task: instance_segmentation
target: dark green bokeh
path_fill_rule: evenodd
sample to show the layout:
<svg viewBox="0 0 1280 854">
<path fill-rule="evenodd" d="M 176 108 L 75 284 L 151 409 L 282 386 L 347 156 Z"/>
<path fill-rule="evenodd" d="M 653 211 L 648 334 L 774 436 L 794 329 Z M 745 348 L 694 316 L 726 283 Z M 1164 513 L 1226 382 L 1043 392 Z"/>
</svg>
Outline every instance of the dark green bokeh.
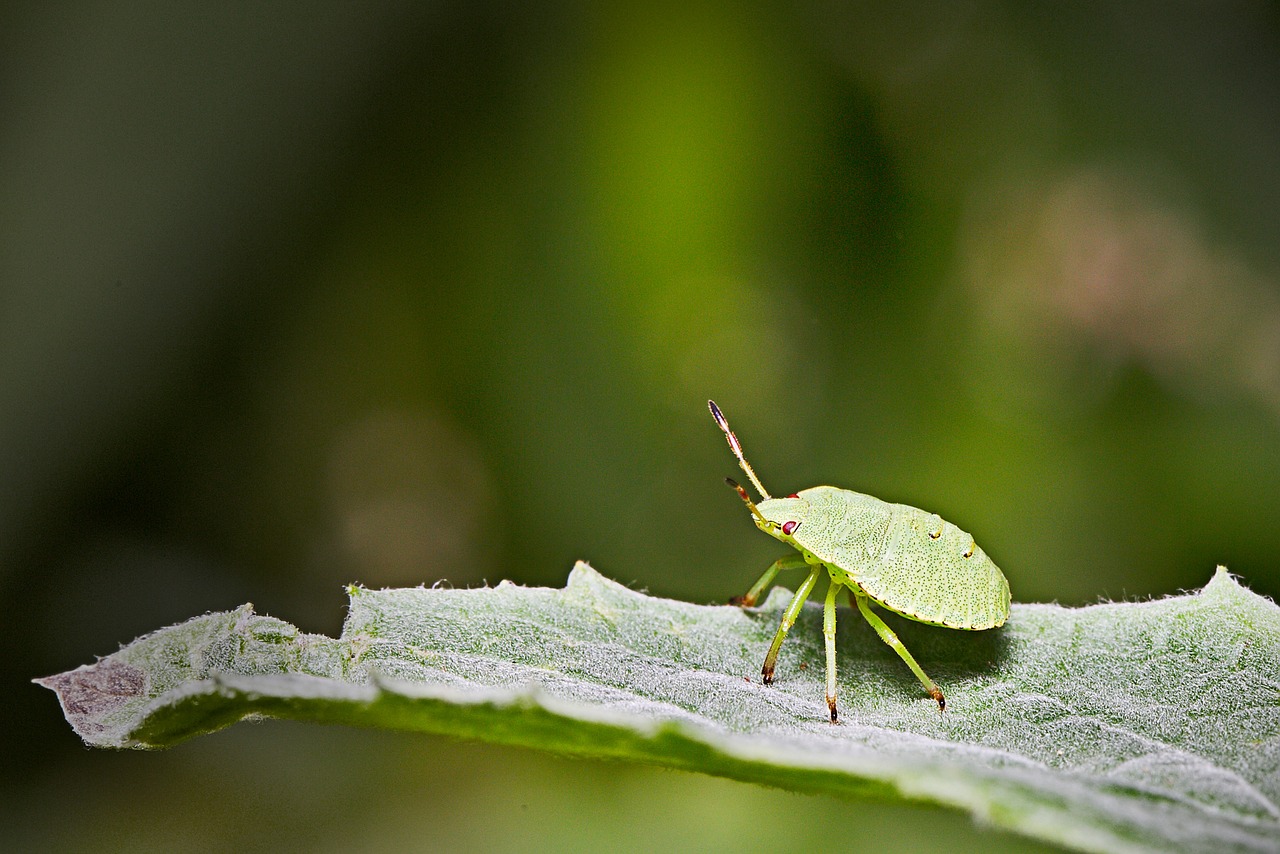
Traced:
<svg viewBox="0 0 1280 854">
<path fill-rule="evenodd" d="M 656 594 L 707 602 L 739 594 L 776 554 L 720 480 L 737 471 L 704 406 L 712 395 L 724 406 L 766 485 L 780 493 L 828 482 L 928 508 L 971 531 L 1008 574 L 1016 600 L 1079 603 L 1200 587 L 1223 562 L 1260 593 L 1280 594 L 1280 536 L 1268 500 L 1280 492 L 1280 376 L 1278 19 L 1269 7 L 1008 6 L 780 5 L 754 15 L 717 2 L 615 12 L 567 4 L 527 11 L 494 4 L 202 8 L 84 3 L 51 14 L 0 11 L 0 412 L 0 572 L 4 581 L 7 703 L 9 819 L 25 839 L 87 849 L 110 833 L 115 847 L 383 847 L 437 829 L 465 848 L 518 846 L 518 803 L 562 820 L 538 830 L 537 845 L 582 849 L 622 825 L 685 845 L 778 840 L 785 813 L 883 829 L 946 822 L 896 841 L 930 847 L 940 832 L 962 849 L 966 823 L 922 811 L 876 824 L 876 810 L 661 772 L 575 764 L 450 742 L 268 725 L 157 756 L 86 755 L 31 677 L 70 668 L 162 624 L 246 601 L 311 631 L 337 632 L 347 580 L 378 586 L 511 580 L 560 586 L 575 557 Z M 290 821 L 249 812 L 255 834 L 213 822 L 193 833 L 185 815 L 212 802 L 230 821 L 245 805 L 228 792 L 285 792 Z M 346 808 L 342 833 L 316 835 L 316 817 Z M 508 823 L 486 838 L 499 791 Z"/>
</svg>

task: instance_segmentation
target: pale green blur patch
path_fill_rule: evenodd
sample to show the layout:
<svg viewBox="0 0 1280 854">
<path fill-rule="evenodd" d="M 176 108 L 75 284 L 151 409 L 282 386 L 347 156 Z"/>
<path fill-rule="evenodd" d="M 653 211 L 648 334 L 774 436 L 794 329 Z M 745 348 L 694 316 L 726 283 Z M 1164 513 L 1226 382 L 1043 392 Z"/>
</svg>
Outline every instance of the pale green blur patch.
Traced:
<svg viewBox="0 0 1280 854">
<path fill-rule="evenodd" d="M 580 562 L 563 590 L 536 588 L 351 590 L 351 610 L 340 639 L 309 635 L 247 607 L 211 614 L 150 634 L 92 665 L 39 681 L 57 692 L 68 719 L 89 745 L 159 748 L 249 717 L 270 716 L 440 733 L 589 757 L 636 760 L 810 792 L 934 803 L 966 810 L 990 824 L 1084 850 L 1274 851 L 1280 842 L 1280 608 L 1242 587 L 1223 569 L 1198 593 L 1155 601 L 1068 609 L 1050 605 L 1014 605 L 1005 629 L 977 634 L 900 622 L 899 631 L 948 694 L 947 713 L 941 714 L 894 655 L 860 620 L 842 618 L 840 648 L 842 724 L 826 723 L 818 605 L 807 607 L 782 652 L 776 684 L 764 688 L 755 675 L 788 593 L 777 589 L 758 612 L 652 598 L 616 584 Z"/>
</svg>

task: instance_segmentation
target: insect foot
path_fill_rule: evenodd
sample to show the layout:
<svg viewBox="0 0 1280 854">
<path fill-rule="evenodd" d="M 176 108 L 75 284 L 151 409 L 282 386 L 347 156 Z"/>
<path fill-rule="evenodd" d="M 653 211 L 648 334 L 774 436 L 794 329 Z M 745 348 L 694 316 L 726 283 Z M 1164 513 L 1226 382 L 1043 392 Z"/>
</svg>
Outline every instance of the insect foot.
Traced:
<svg viewBox="0 0 1280 854">
<path fill-rule="evenodd" d="M 943 694 L 941 690 L 935 686 L 930 692 L 930 696 L 938 703 L 939 711 L 944 713 L 946 706 L 946 702 Z"/>
</svg>

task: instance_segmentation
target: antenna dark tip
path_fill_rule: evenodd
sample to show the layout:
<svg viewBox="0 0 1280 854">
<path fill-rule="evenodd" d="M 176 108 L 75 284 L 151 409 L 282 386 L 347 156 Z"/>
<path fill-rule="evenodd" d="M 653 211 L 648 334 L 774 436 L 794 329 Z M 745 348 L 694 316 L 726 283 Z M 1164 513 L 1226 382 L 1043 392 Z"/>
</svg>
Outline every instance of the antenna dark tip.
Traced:
<svg viewBox="0 0 1280 854">
<path fill-rule="evenodd" d="M 708 404 L 710 411 L 714 418 L 723 430 L 727 431 L 728 429 L 727 421 L 716 403 L 712 400 L 708 400 Z"/>
<path fill-rule="evenodd" d="M 757 513 L 754 503 L 744 488 L 738 483 L 731 478 L 726 477 L 725 480 L 727 485 L 734 489 L 743 500 L 751 508 L 753 513 Z"/>
<path fill-rule="evenodd" d="M 746 491 L 741 485 L 731 478 L 725 477 L 725 483 L 735 490 L 746 505 L 752 514 L 760 520 L 758 524 L 770 524 L 761 513 Z"/>
</svg>

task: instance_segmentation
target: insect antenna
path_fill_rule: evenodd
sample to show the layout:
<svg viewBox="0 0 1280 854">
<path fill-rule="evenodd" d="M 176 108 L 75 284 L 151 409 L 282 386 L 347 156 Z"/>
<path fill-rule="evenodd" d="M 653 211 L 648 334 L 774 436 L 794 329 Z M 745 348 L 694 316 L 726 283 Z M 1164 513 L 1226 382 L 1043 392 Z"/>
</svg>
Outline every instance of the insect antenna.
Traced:
<svg viewBox="0 0 1280 854">
<path fill-rule="evenodd" d="M 725 482 L 731 487 L 736 490 L 750 511 L 763 523 L 771 526 L 776 523 L 770 523 L 761 513 L 744 488 L 732 479 L 726 477 Z"/>
<path fill-rule="evenodd" d="M 709 400 L 708 405 L 712 415 L 720 428 L 724 433 L 731 449 L 740 465 L 764 500 L 769 500 L 771 496 L 763 486 L 750 465 L 744 457 L 740 444 L 735 434 L 731 431 L 724 415 L 714 401 Z M 760 515 L 758 511 L 742 489 L 734 482 L 730 480 L 730 484 L 736 487 L 756 515 Z"/>
</svg>

